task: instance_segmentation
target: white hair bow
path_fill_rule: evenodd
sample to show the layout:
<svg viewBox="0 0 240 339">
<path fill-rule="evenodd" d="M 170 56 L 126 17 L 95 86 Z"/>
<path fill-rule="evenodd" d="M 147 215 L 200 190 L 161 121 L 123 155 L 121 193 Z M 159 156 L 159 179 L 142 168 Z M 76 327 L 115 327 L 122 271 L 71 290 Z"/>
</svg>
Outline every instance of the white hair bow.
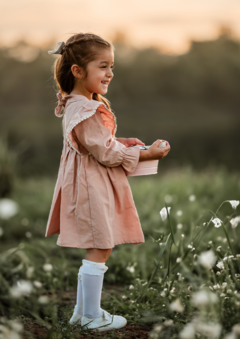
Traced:
<svg viewBox="0 0 240 339">
<path fill-rule="evenodd" d="M 47 52 L 50 54 L 62 54 L 62 48 L 64 44 L 65 46 L 65 43 L 63 42 L 58 42 L 55 48 L 53 49 L 55 50 L 51 50 Z"/>
</svg>

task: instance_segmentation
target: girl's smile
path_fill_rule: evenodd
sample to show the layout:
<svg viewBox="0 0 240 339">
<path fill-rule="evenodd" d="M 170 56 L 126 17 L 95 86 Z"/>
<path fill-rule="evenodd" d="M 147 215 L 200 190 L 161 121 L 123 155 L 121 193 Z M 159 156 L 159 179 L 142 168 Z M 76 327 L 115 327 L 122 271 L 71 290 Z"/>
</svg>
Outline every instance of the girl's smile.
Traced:
<svg viewBox="0 0 240 339">
<path fill-rule="evenodd" d="M 74 94 L 81 94 L 86 96 L 91 101 L 93 93 L 101 94 L 103 95 L 107 93 L 109 85 L 113 77 L 113 73 L 112 71 L 114 67 L 114 51 L 110 48 L 105 48 L 100 50 L 96 59 L 88 63 L 87 68 L 87 75 L 85 78 L 80 74 L 74 74 L 77 80 L 73 90 L 71 93 Z"/>
</svg>

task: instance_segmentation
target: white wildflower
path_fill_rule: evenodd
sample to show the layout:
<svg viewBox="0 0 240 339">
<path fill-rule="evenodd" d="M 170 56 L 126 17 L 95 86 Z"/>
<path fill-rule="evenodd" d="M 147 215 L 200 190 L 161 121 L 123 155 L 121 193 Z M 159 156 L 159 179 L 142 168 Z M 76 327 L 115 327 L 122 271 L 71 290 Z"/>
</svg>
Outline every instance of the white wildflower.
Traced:
<svg viewBox="0 0 240 339">
<path fill-rule="evenodd" d="M 173 324 L 173 320 L 172 319 L 168 319 L 164 321 L 163 325 L 166 327 L 172 326 Z"/>
<path fill-rule="evenodd" d="M 240 202 L 236 200 L 232 200 L 228 202 L 231 204 L 231 205 L 233 209 L 236 209 Z"/>
<path fill-rule="evenodd" d="M 176 213 L 177 216 L 182 216 L 182 214 L 183 214 L 181 210 L 178 210 Z"/>
<path fill-rule="evenodd" d="M 211 250 L 210 250 L 201 253 L 198 258 L 199 263 L 206 268 L 211 269 L 214 265 L 217 259 L 213 251 Z"/>
<path fill-rule="evenodd" d="M 127 298 L 124 294 L 122 297 L 122 299 L 126 299 Z"/>
<path fill-rule="evenodd" d="M 222 327 L 220 324 L 216 323 L 205 323 L 201 321 L 200 321 L 196 323 L 196 327 L 195 327 L 197 332 L 208 338 L 215 339 L 219 338 L 221 333 Z"/>
<path fill-rule="evenodd" d="M 178 263 L 179 263 L 183 260 L 181 258 L 177 258 L 176 261 Z"/>
<path fill-rule="evenodd" d="M 240 216 L 238 216 L 234 218 L 230 220 L 230 221 L 232 228 L 236 228 L 237 227 L 239 222 L 240 222 Z"/>
<path fill-rule="evenodd" d="M 237 339 L 237 337 L 234 333 L 230 332 L 231 333 L 227 333 L 224 337 L 223 339 Z"/>
<path fill-rule="evenodd" d="M 169 305 L 171 306 L 169 306 L 172 311 L 177 311 L 175 312 L 181 313 L 185 310 L 184 309 L 181 303 L 179 298 L 175 300 Z"/>
<path fill-rule="evenodd" d="M 2 198 L 4 199 L 0 199 L 0 219 L 8 219 L 12 217 L 16 214 L 18 213 L 19 209 L 18 204 L 14 201 L 10 199 L 6 198 Z"/>
<path fill-rule="evenodd" d="M 195 337 L 195 329 L 193 324 L 192 323 L 188 323 L 179 334 L 180 338 L 183 339 L 194 339 Z"/>
<path fill-rule="evenodd" d="M 38 302 L 41 304 L 48 304 L 49 302 L 49 297 L 45 295 L 43 295 L 38 298 Z"/>
<path fill-rule="evenodd" d="M 14 286 L 10 288 L 10 293 L 13 298 L 20 298 L 22 296 L 29 296 L 29 295 L 32 291 L 33 287 L 31 282 L 29 281 L 23 280 L 19 280 Z"/>
<path fill-rule="evenodd" d="M 196 196 L 194 195 L 190 195 L 189 197 L 189 201 L 193 202 L 194 201 L 196 200 Z"/>
<path fill-rule="evenodd" d="M 149 338 L 152 339 L 157 339 L 159 334 L 161 331 L 163 327 L 163 326 L 159 324 L 155 324 L 152 330 L 149 334 Z"/>
<path fill-rule="evenodd" d="M 165 206 L 164 208 L 162 208 L 161 212 L 160 210 L 160 215 L 162 219 L 162 221 L 166 220 L 167 216 L 167 210 L 169 214 L 170 212 L 171 207 L 168 207 L 168 211 Z"/>
<path fill-rule="evenodd" d="M 192 245 L 188 245 L 188 248 L 191 249 L 194 247 Z"/>
<path fill-rule="evenodd" d="M 223 261 L 219 261 L 216 265 L 219 269 L 224 269 L 224 266 Z"/>
<path fill-rule="evenodd" d="M 131 273 L 134 273 L 135 271 L 135 270 L 134 266 L 129 266 L 125 268 L 127 269 L 125 270 L 127 270 Z"/>
<path fill-rule="evenodd" d="M 221 246 L 218 246 L 216 250 L 216 251 L 220 252 L 221 250 Z"/>
<path fill-rule="evenodd" d="M 177 223 L 177 228 L 180 229 L 182 229 L 183 226 L 180 222 L 178 225 Z"/>
<path fill-rule="evenodd" d="M 204 291 L 200 291 L 193 294 L 192 299 L 192 304 L 197 307 L 200 306 L 204 306 L 210 303 L 215 303 L 219 300 L 218 299 L 215 293 Z"/>
<path fill-rule="evenodd" d="M 17 320 L 9 320 L 8 323 L 12 329 L 16 332 L 21 332 L 23 331 L 23 327 L 22 323 Z"/>
<path fill-rule="evenodd" d="M 41 288 L 42 287 L 42 283 L 39 281 L 34 281 L 33 284 L 36 288 Z"/>
<path fill-rule="evenodd" d="M 130 290 L 134 289 L 134 287 L 135 286 L 131 285 L 129 287 Z"/>
<path fill-rule="evenodd" d="M 52 271 L 53 267 L 51 264 L 46 263 L 46 264 L 43 265 L 43 267 L 44 271 L 48 272 Z"/>
<path fill-rule="evenodd" d="M 214 227 L 218 228 L 219 227 L 221 226 L 222 222 L 219 218 L 214 218 L 216 219 L 212 219 L 212 221 L 214 225 Z"/>
<path fill-rule="evenodd" d="M 166 294 L 163 290 L 160 294 L 160 296 L 165 297 L 166 295 Z"/>
</svg>

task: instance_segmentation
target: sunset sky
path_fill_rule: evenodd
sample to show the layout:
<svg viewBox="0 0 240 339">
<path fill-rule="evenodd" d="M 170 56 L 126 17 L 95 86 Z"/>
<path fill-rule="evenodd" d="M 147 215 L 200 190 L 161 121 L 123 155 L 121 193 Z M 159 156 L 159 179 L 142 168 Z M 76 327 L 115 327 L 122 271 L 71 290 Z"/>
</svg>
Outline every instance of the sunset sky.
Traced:
<svg viewBox="0 0 240 339">
<path fill-rule="evenodd" d="M 20 38 L 33 42 L 37 45 L 43 44 L 52 39 L 64 42 L 72 33 L 81 32 L 91 32 L 102 36 L 106 39 L 113 40 L 116 31 L 125 33 L 127 41 L 133 46 L 138 48 L 150 46 L 156 46 L 169 53 L 181 53 L 187 50 L 191 39 L 196 40 L 213 39 L 218 35 L 219 27 L 223 25 L 228 26 L 232 29 L 236 37 L 240 39 L 240 0 L 171 0 L 165 1 L 155 0 L 142 1 L 138 0 L 42 0 L 0 0 L 0 7 L 1 18 L 0 23 L 0 43 L 9 45 Z"/>
</svg>

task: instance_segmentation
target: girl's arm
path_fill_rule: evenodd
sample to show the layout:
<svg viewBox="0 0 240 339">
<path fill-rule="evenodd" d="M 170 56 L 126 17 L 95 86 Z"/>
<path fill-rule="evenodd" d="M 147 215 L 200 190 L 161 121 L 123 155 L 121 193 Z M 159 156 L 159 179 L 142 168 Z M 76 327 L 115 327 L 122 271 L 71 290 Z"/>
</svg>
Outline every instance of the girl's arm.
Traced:
<svg viewBox="0 0 240 339">
<path fill-rule="evenodd" d="M 121 143 L 127 147 L 138 145 L 142 145 L 144 146 L 145 144 L 143 142 L 136 138 L 115 138 L 117 141 Z"/>
<path fill-rule="evenodd" d="M 94 115 L 81 122 L 74 127 L 74 129 L 76 136 L 83 147 L 88 150 L 91 155 L 99 162 L 104 165 L 108 167 L 113 167 L 122 165 L 123 168 L 130 173 L 134 171 L 139 161 L 140 151 L 139 147 L 127 147 L 113 138 L 110 129 L 105 126 L 103 120 L 98 109 Z"/>
</svg>

